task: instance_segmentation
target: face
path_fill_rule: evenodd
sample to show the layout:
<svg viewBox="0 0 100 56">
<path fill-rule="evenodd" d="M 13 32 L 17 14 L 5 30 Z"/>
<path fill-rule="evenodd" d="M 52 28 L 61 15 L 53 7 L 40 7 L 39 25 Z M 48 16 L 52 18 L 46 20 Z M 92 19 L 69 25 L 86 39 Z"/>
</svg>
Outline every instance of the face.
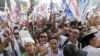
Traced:
<svg viewBox="0 0 100 56">
<path fill-rule="evenodd" d="M 44 44 L 46 43 L 48 39 L 47 35 L 40 35 L 40 41 L 43 45 Z"/>
<path fill-rule="evenodd" d="M 51 49 L 56 50 L 58 48 L 58 44 L 56 39 L 52 39 L 51 41 L 50 39 L 50 45 Z"/>
<path fill-rule="evenodd" d="M 29 42 L 25 44 L 25 49 L 27 53 L 32 54 L 34 53 L 35 47 L 33 43 Z"/>
<path fill-rule="evenodd" d="M 90 40 L 90 43 L 95 46 L 98 47 L 99 45 L 99 41 L 95 36 L 94 38 Z"/>
<path fill-rule="evenodd" d="M 15 39 L 19 39 L 20 35 L 19 37 L 19 34 L 15 34 L 14 37 L 15 35 Z"/>
<path fill-rule="evenodd" d="M 72 30 L 71 33 L 70 37 L 73 39 L 76 39 L 76 41 L 79 37 L 79 33 L 80 35 L 79 31 Z"/>
</svg>

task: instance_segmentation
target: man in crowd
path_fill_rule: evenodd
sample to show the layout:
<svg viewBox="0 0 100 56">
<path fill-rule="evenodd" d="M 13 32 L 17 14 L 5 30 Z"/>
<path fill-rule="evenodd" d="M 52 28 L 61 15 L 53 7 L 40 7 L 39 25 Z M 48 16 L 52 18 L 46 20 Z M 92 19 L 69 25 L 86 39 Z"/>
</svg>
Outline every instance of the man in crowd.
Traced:
<svg viewBox="0 0 100 56">
<path fill-rule="evenodd" d="M 40 36 L 39 41 L 40 39 L 40 45 L 44 46 L 49 47 L 49 45 L 47 33 L 43 32 L 45 33 L 41 33 Z"/>
<path fill-rule="evenodd" d="M 75 44 L 77 48 L 78 47 L 80 50 L 82 47 L 82 45 L 78 40 L 80 32 L 78 29 L 72 29 L 66 28 L 64 29 L 54 35 L 57 36 L 58 42 L 61 49 L 62 47 L 63 49 L 64 45 L 69 44 Z M 70 36 L 71 37 L 65 37 L 64 35 L 60 35 L 63 33 L 67 31 L 71 31 L 69 32 Z"/>
<path fill-rule="evenodd" d="M 22 53 L 22 56 L 35 56 L 35 41 L 31 38 L 26 38 L 22 41 L 24 41 L 24 47 L 26 51 L 23 55 Z"/>
<path fill-rule="evenodd" d="M 63 56 L 63 52 L 59 47 L 56 39 L 50 39 L 49 43 L 50 41 L 50 47 L 47 49 L 49 50 L 47 55 L 45 56 Z"/>
<path fill-rule="evenodd" d="M 87 52 L 88 52 L 88 55 L 86 56 L 100 56 L 100 52 L 99 54 L 100 50 L 100 48 L 96 48 L 99 46 L 99 42 L 97 37 L 94 35 L 97 33 L 90 33 L 83 38 L 84 42 L 86 42 L 87 45 L 82 49 Z"/>
</svg>

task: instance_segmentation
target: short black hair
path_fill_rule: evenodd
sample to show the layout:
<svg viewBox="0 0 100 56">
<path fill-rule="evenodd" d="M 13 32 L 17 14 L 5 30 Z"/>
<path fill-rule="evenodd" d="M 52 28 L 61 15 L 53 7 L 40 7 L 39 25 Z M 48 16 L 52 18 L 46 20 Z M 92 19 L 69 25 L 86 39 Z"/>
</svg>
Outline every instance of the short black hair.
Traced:
<svg viewBox="0 0 100 56">
<path fill-rule="evenodd" d="M 49 41 L 50 43 L 50 40 L 54 40 L 53 39 L 57 40 L 58 43 L 58 41 L 57 38 L 53 37 L 51 37 Z"/>
</svg>

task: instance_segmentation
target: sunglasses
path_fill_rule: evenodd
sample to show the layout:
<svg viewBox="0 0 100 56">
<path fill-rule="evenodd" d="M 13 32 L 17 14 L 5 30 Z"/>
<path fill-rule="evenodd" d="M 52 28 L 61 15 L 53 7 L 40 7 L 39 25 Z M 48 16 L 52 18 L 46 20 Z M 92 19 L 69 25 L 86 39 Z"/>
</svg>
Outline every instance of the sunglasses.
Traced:
<svg viewBox="0 0 100 56">
<path fill-rule="evenodd" d="M 47 38 L 47 36 L 40 36 L 40 38 Z"/>
</svg>

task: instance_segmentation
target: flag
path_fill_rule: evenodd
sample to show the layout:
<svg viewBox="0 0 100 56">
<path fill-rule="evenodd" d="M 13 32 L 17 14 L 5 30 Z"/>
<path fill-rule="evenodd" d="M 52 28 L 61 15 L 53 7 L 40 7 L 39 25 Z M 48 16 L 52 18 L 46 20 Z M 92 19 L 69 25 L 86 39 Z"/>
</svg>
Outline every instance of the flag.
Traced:
<svg viewBox="0 0 100 56">
<path fill-rule="evenodd" d="M 69 0 L 65 2 L 68 4 L 68 5 L 73 14 L 75 18 L 78 18 L 76 19 L 80 21 L 81 20 L 81 16 L 78 6 L 77 0 Z"/>
<path fill-rule="evenodd" d="M 4 21 L 1 15 L 0 17 L 0 22 L 3 22 Z"/>
<path fill-rule="evenodd" d="M 72 12 L 68 6 L 69 5 L 65 4 L 64 7 L 63 13 L 65 13 L 69 16 L 67 17 L 74 18 L 74 16 Z"/>
<path fill-rule="evenodd" d="M 80 0 L 80 6 L 81 4 L 80 9 L 81 14 L 82 16 L 85 12 L 86 14 L 86 12 L 89 7 L 90 2 L 89 4 L 90 0 Z"/>
<path fill-rule="evenodd" d="M 67 14 L 69 18 L 74 18 L 74 16 L 67 3 L 66 4 L 66 0 L 62 0 L 63 6 L 63 13 L 66 13 Z"/>
<path fill-rule="evenodd" d="M 15 20 L 19 18 L 20 16 L 20 14 L 18 6 L 14 0 L 10 0 L 11 12 L 12 17 L 13 15 L 13 20 Z"/>
<path fill-rule="evenodd" d="M 65 2 L 66 4 L 66 0 L 62 0 L 63 5 Z"/>
<path fill-rule="evenodd" d="M 32 0 L 28 0 L 27 4 L 27 8 L 31 8 L 32 6 Z"/>
<path fill-rule="evenodd" d="M 53 1 L 51 0 L 50 7 L 51 13 L 54 14 L 55 12 L 55 5 Z"/>
<path fill-rule="evenodd" d="M 5 19 L 4 17 L 5 21 L 8 21 L 7 16 L 10 16 L 10 11 L 6 0 L 5 1 L 5 5 L 4 9 L 5 17 L 4 15 Z"/>
<path fill-rule="evenodd" d="M 22 3 L 21 6 L 21 13 L 26 13 L 27 11 L 27 7 L 25 7 Z"/>
<path fill-rule="evenodd" d="M 86 17 L 88 12 L 89 7 L 91 3 L 90 1 L 92 0 L 80 0 L 81 5 L 80 9 L 81 8 L 80 10 L 83 22 L 84 21 L 85 22 L 86 21 Z"/>
</svg>

